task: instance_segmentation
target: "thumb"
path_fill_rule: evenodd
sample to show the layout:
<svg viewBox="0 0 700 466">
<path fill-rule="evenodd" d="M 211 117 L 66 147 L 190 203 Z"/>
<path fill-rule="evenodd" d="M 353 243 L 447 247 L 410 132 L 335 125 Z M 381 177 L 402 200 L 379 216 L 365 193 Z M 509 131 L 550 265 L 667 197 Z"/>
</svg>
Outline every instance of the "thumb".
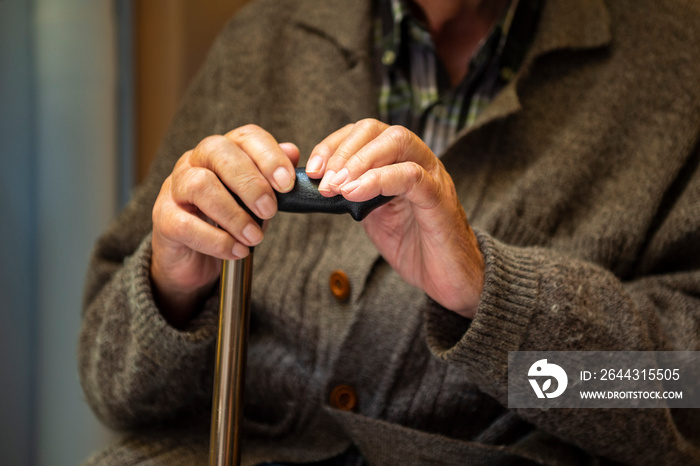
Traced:
<svg viewBox="0 0 700 466">
<path fill-rule="evenodd" d="M 297 146 L 293 143 L 289 142 L 284 142 L 279 144 L 280 149 L 284 152 L 291 161 L 296 168 L 300 158 L 300 151 Z"/>
</svg>

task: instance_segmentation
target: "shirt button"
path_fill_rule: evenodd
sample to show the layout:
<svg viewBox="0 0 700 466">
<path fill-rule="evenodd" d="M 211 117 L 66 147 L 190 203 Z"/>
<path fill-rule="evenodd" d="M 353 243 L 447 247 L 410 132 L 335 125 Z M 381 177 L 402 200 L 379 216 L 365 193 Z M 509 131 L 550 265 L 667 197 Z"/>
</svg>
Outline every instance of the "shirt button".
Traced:
<svg viewBox="0 0 700 466">
<path fill-rule="evenodd" d="M 383 53 L 382 58 L 382 63 L 386 66 L 388 66 L 393 65 L 396 60 L 396 53 L 392 50 L 387 50 Z"/>
<path fill-rule="evenodd" d="M 330 275 L 329 284 L 332 293 L 337 300 L 341 301 L 345 301 L 350 297 L 350 293 L 351 289 L 350 282 L 347 276 L 344 272 L 340 270 L 336 270 Z"/>
<path fill-rule="evenodd" d="M 357 405 L 357 395 L 354 389 L 348 385 L 338 385 L 331 391 L 330 398 L 330 402 L 331 406 L 337 409 L 345 411 L 351 411 L 355 409 Z"/>
</svg>

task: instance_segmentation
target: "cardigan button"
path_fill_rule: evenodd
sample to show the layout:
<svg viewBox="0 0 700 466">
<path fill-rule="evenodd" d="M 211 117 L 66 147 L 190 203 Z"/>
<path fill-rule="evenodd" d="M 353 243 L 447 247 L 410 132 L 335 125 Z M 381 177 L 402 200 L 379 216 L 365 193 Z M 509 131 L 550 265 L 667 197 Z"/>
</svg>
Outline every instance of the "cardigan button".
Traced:
<svg viewBox="0 0 700 466">
<path fill-rule="evenodd" d="M 351 289 L 350 282 L 348 276 L 344 272 L 340 270 L 336 270 L 330 275 L 329 282 L 329 286 L 332 293 L 335 298 L 339 301 L 346 301 L 350 296 Z"/>
<path fill-rule="evenodd" d="M 345 411 L 351 411 L 355 409 L 357 405 L 357 395 L 354 389 L 348 385 L 338 385 L 331 391 L 330 398 L 330 402 L 331 406 L 337 409 Z"/>
</svg>

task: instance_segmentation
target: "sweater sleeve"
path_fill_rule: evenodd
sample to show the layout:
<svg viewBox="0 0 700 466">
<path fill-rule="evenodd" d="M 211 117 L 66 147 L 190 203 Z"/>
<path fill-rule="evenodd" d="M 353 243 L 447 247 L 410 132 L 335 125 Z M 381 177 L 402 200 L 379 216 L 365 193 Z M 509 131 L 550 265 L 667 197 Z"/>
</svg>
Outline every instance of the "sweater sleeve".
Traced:
<svg viewBox="0 0 700 466">
<path fill-rule="evenodd" d="M 109 281 L 91 302 L 83 322 L 80 340 L 80 372 L 87 399 L 100 418 L 109 425 L 119 428 L 162 421 L 208 409 L 211 392 L 212 369 L 214 365 L 213 346 L 216 336 L 217 303 L 215 297 L 209 299 L 203 311 L 183 330 L 174 329 L 165 320 L 154 303 L 150 280 L 150 234 L 138 248 L 113 275 Z"/>
<path fill-rule="evenodd" d="M 563 255 L 546 248 L 517 247 L 505 244 L 482 232 L 478 235 L 486 266 L 485 284 L 479 309 L 474 320 L 466 320 L 431 302 L 427 315 L 428 346 L 437 357 L 462 369 L 472 382 L 507 406 L 508 351 L 647 351 L 700 350 L 700 253 L 700 178 L 697 164 L 698 150 L 681 182 L 682 190 L 673 194 L 673 205 L 661 215 L 658 227 L 649 237 L 645 251 L 641 253 L 636 275 L 624 280 L 601 267 Z M 518 414 L 541 429 L 595 454 L 632 464 L 695 464 L 700 461 L 700 447 L 697 442 L 698 410 L 640 409 L 517 409 Z"/>
<path fill-rule="evenodd" d="M 154 301 L 150 282 L 151 232 L 151 211 L 164 179 L 168 176 L 179 157 L 205 137 L 222 131 L 217 110 L 221 105 L 219 94 L 221 68 L 226 56 L 226 45 L 220 38 L 213 48 L 204 66 L 189 89 L 156 157 L 148 177 L 136 190 L 132 199 L 112 225 L 99 239 L 92 253 L 86 279 L 78 353 L 79 373 L 87 401 L 102 420 L 110 426 L 125 428 L 172 419 L 192 410 L 209 409 L 214 350 L 217 311 L 215 295 L 211 297 L 199 317 L 182 331 L 172 328 L 162 317 Z"/>
</svg>

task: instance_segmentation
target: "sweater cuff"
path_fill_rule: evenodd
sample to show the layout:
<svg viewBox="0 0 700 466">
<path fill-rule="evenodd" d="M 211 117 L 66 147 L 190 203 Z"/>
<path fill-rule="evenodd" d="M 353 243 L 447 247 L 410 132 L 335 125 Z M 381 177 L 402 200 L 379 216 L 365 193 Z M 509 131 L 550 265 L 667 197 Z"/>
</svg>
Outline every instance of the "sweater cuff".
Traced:
<svg viewBox="0 0 700 466">
<path fill-rule="evenodd" d="M 485 281 L 478 310 L 473 320 L 466 319 L 432 302 L 427 311 L 427 342 L 432 352 L 440 359 L 466 367 L 471 381 L 482 386 L 494 386 L 507 380 L 508 351 L 517 351 L 520 347 L 536 307 L 537 287 L 537 271 L 531 258 L 521 249 L 505 245 L 485 234 L 476 232 L 485 263 Z"/>
<path fill-rule="evenodd" d="M 151 241 L 150 233 L 143 241 L 135 253 L 127 260 L 128 300 L 132 303 L 133 315 L 130 329 L 140 347 L 146 348 L 150 358 L 155 362 L 159 362 L 161 358 L 167 361 L 172 361 L 174 347 L 183 356 L 195 352 L 203 346 L 209 345 L 216 338 L 218 321 L 218 301 L 217 296 L 213 296 L 208 299 L 201 313 L 189 323 L 185 329 L 180 330 L 170 325 L 160 312 L 154 300 L 150 270 L 152 252 Z"/>
</svg>

